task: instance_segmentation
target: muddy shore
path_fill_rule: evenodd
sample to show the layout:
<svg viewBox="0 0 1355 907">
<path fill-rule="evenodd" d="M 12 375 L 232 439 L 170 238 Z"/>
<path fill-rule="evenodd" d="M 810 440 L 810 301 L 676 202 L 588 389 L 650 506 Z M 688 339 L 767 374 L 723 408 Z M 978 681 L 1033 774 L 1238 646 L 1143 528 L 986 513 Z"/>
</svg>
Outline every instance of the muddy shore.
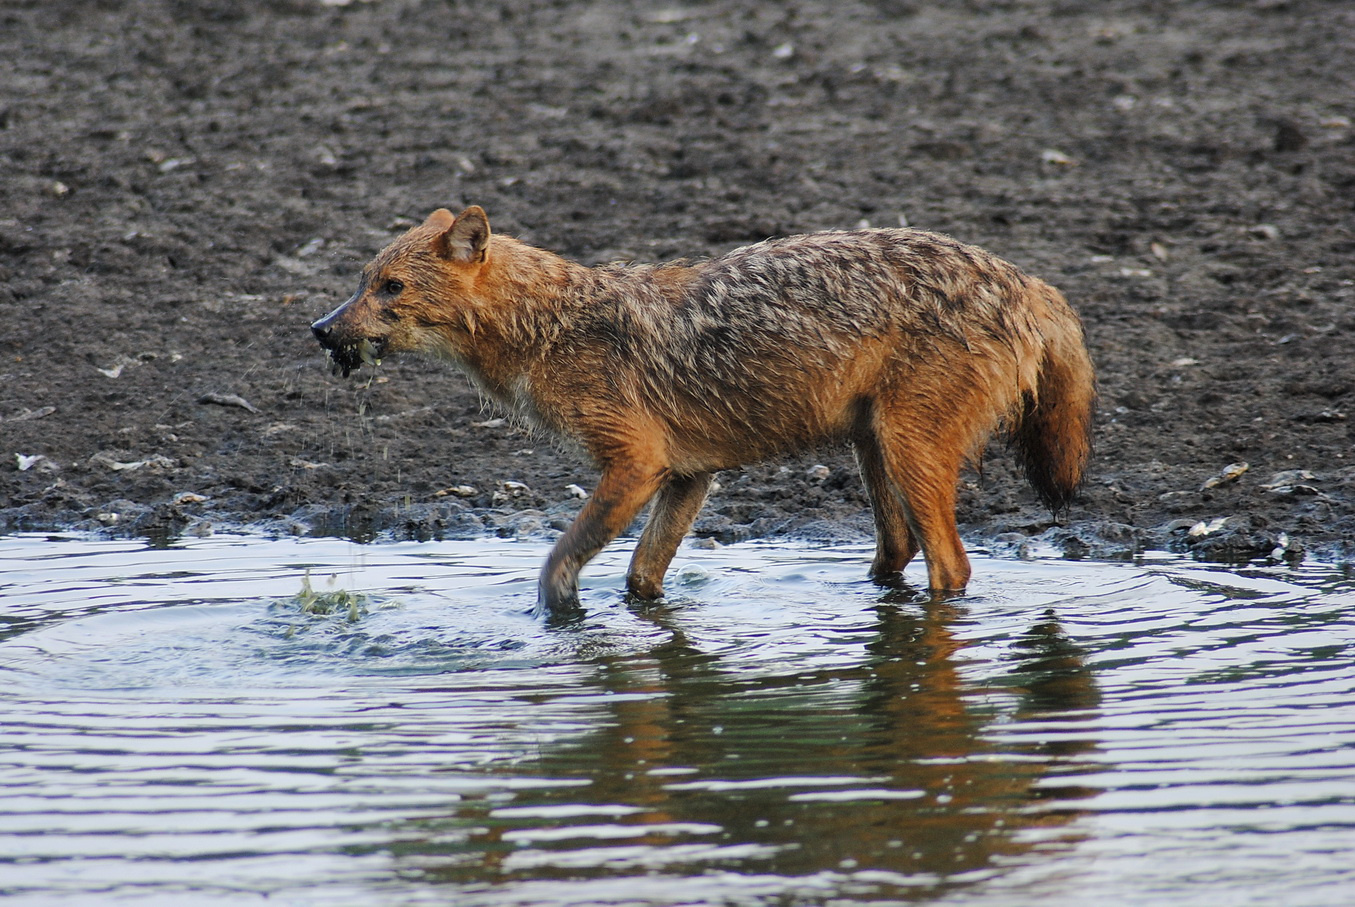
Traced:
<svg viewBox="0 0 1355 907">
<path fill-rule="evenodd" d="M 418 538 L 558 532 L 596 480 L 591 468 L 486 411 L 464 378 L 448 367 L 395 358 L 346 382 L 332 377 L 307 325 L 350 294 L 358 268 L 392 237 L 437 206 L 483 205 L 498 229 L 588 263 L 712 255 L 770 235 L 901 222 L 981 245 L 1061 288 L 1083 316 L 1100 386 L 1095 460 L 1081 499 L 1056 523 L 1025 486 L 999 443 L 963 481 L 959 514 L 968 540 L 1006 553 L 1044 542 L 1075 556 L 1120 557 L 1160 547 L 1225 561 L 1267 556 L 1349 561 L 1355 551 L 1355 473 L 1349 417 L 1355 409 L 1355 7 L 1343 2 L 1026 2 L 941 5 L 905 2 L 683 3 L 421 2 L 20 0 L 0 10 L 0 483 L 0 532 L 74 529 L 162 538 L 230 529 Z M 695 532 L 720 543 L 766 535 L 859 540 L 871 532 L 866 500 L 848 451 L 831 450 L 723 474 Z"/>
</svg>

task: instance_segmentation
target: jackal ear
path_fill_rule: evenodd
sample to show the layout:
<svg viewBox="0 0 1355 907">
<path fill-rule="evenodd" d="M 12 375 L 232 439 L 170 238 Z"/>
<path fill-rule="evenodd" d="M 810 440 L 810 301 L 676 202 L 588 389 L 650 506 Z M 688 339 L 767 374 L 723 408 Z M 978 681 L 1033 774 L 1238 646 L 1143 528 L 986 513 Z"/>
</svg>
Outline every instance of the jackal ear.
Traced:
<svg viewBox="0 0 1355 907">
<path fill-rule="evenodd" d="M 441 246 L 440 252 L 449 260 L 466 263 L 484 261 L 490 236 L 489 222 L 483 209 L 478 206 L 471 206 L 455 218 L 449 228 L 445 230 L 438 240 Z"/>
<path fill-rule="evenodd" d="M 426 219 L 422 227 L 439 232 L 444 232 L 451 227 L 454 221 L 454 217 L 448 209 L 444 208 L 439 208 L 431 213 Z"/>
</svg>

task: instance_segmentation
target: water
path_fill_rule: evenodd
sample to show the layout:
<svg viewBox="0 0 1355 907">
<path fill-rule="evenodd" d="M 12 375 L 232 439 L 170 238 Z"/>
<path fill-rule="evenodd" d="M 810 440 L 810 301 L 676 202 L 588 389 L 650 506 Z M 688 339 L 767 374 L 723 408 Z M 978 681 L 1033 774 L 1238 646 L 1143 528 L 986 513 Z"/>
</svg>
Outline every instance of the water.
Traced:
<svg viewBox="0 0 1355 907">
<path fill-rule="evenodd" d="M 626 545 L 608 552 L 585 572 L 586 621 L 552 630 L 527 617 L 544 545 L 501 541 L 357 545 L 339 540 L 201 539 L 166 547 L 43 536 L 0 538 L 0 893 L 16 903 L 209 903 L 526 905 L 1045 904 L 1344 904 L 1355 894 L 1355 583 L 1327 568 L 1257 568 L 1239 573 L 1162 559 L 1132 565 L 977 558 L 970 595 L 940 606 L 863 581 L 868 549 L 746 545 L 680 553 L 669 581 L 671 604 L 638 612 L 621 597 Z"/>
</svg>

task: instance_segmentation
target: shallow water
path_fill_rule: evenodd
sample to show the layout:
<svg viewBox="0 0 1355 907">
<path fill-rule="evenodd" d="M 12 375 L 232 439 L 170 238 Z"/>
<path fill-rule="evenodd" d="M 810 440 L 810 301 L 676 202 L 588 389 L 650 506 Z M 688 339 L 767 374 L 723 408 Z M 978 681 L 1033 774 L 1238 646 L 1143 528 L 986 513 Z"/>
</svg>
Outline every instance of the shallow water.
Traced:
<svg viewBox="0 0 1355 907">
<path fill-rule="evenodd" d="M 620 596 L 628 545 L 610 550 L 585 572 L 585 621 L 551 630 L 527 616 L 544 545 L 503 541 L 357 544 L 336 540 L 200 539 L 170 547 L 43 536 L 0 538 L 0 895 L 22 902 L 250 902 L 467 905 L 900 903 L 1041 904 L 1348 904 L 1355 895 L 1355 582 L 1323 567 L 1233 572 L 1163 559 L 1130 565 L 977 558 L 969 595 L 940 605 L 863 581 L 868 549 L 748 545 L 679 552 L 664 607 L 633 611 Z M 321 612 L 302 611 L 307 574 Z"/>
</svg>

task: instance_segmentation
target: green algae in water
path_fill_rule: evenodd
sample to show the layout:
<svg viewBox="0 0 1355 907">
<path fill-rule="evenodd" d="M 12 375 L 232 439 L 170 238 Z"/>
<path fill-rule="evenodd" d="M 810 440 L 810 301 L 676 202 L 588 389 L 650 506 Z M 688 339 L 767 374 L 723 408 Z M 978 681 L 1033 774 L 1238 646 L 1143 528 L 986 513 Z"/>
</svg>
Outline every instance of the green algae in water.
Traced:
<svg viewBox="0 0 1355 907">
<path fill-rule="evenodd" d="M 374 603 L 371 597 L 364 593 L 342 589 L 327 591 L 318 591 L 312 586 L 309 567 L 303 575 L 302 588 L 291 600 L 299 606 L 301 613 L 326 616 L 337 614 L 345 614 L 349 622 L 356 622 L 369 613 L 370 608 Z"/>
</svg>

